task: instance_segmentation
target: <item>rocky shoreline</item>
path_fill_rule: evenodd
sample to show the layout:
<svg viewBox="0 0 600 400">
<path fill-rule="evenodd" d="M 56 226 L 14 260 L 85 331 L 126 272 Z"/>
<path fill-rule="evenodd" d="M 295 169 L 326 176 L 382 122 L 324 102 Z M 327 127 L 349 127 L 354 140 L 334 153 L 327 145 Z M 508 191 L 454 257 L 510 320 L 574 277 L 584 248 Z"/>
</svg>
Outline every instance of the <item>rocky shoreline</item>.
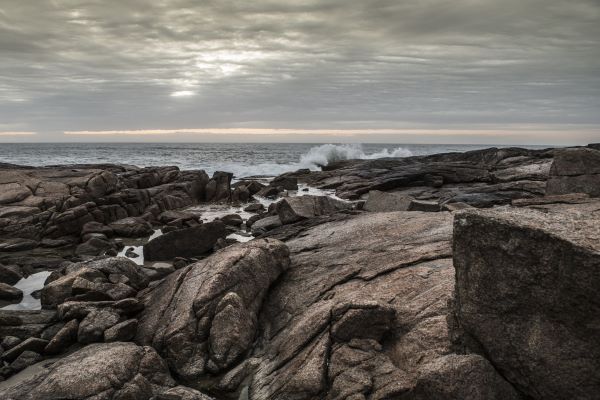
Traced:
<svg viewBox="0 0 600 400">
<path fill-rule="evenodd" d="M 324 166 L 322 171 L 299 170 L 268 180 L 258 178 L 234 181 L 228 172 L 181 171 L 175 167 L 138 167 L 114 165 L 74 165 L 37 168 L 0 164 L 0 302 L 0 399 L 154 399 L 159 400 L 250 399 L 405 399 L 595 399 L 600 387 L 600 145 L 573 148 L 538 150 L 507 148 L 394 159 L 350 160 Z M 39 300 L 39 309 L 13 309 L 25 295 L 19 286 L 26 278 L 44 271 L 45 283 L 28 295 Z"/>
</svg>

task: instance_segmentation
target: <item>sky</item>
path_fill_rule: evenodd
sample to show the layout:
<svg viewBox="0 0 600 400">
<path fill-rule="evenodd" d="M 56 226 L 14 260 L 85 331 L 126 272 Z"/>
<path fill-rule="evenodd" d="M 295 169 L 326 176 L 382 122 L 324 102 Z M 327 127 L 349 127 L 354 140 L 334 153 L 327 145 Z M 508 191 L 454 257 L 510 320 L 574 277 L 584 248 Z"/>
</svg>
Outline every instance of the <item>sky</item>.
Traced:
<svg viewBox="0 0 600 400">
<path fill-rule="evenodd" d="M 600 141 L 600 0 L 285 0 L 35 0 L 0 0 L 0 142 L 99 141 L 256 141 L 525 144 L 583 144 Z"/>
</svg>

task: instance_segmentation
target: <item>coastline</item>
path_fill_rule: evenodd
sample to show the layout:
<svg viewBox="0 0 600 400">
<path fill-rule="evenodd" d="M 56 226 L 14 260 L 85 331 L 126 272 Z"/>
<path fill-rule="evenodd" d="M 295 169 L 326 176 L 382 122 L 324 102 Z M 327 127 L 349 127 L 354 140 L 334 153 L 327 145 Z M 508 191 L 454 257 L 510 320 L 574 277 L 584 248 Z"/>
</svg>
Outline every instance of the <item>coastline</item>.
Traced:
<svg viewBox="0 0 600 400">
<path fill-rule="evenodd" d="M 9 388 L 0 383 L 0 392 L 7 398 L 44 398 L 45 377 L 54 380 L 64 393 L 80 393 L 86 381 L 67 382 L 67 371 L 83 368 L 82 376 L 93 373 L 98 362 L 110 366 L 99 374 L 128 384 L 110 390 L 115 399 L 129 387 L 140 396 L 171 394 L 180 398 L 205 399 L 197 390 L 217 399 L 233 399 L 245 392 L 249 399 L 320 398 L 470 398 L 565 398 L 583 378 L 587 384 L 576 388 L 575 398 L 588 398 L 599 389 L 597 295 L 600 246 L 600 145 L 545 149 L 497 148 L 411 157 L 344 160 L 329 163 L 320 171 L 301 169 L 271 178 L 235 179 L 230 172 L 185 171 L 173 166 L 143 168 L 110 164 L 28 167 L 0 164 L 0 267 L 3 285 L 12 286 L 33 273 L 51 272 L 39 294 L 40 310 L 18 311 L 0 310 L 0 332 L 5 379 L 62 351 L 68 354 L 33 378 L 20 380 Z M 135 359 L 160 360 L 134 378 L 120 375 Z M 90 390 L 105 392 L 100 379 Z"/>
</svg>

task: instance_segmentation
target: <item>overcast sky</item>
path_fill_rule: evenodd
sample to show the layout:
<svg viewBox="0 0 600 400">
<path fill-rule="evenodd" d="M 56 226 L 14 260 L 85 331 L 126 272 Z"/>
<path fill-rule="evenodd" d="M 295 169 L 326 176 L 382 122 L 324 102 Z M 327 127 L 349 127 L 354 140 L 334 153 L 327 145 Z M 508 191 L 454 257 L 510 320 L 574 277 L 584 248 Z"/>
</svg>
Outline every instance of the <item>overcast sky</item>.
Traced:
<svg viewBox="0 0 600 400">
<path fill-rule="evenodd" d="M 436 142 L 573 144 L 600 141 L 600 0 L 301 0 L 150 0 L 0 0 L 0 141 L 137 141 L 238 140 Z"/>
</svg>

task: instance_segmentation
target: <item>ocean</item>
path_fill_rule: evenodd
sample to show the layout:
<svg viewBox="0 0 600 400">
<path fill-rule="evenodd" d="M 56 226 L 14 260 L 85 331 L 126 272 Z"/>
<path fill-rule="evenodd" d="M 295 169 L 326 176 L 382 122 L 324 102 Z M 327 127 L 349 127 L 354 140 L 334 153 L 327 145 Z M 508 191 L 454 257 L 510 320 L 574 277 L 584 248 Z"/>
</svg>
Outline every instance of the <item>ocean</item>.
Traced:
<svg viewBox="0 0 600 400">
<path fill-rule="evenodd" d="M 0 144 L 0 162 L 36 166 L 84 163 L 116 163 L 140 166 L 157 166 L 174 165 L 186 170 L 195 169 L 203 169 L 210 174 L 218 170 L 233 172 L 236 178 L 259 175 L 272 176 L 302 168 L 316 169 L 333 161 L 345 159 L 373 159 L 387 157 L 404 157 L 414 155 L 423 155 L 446 152 L 459 152 L 490 147 L 492 145 L 474 145 L 430 144 L 426 145 L 404 144 L 321 144 L 299 143 L 109 143 L 53 143 L 23 144 Z"/>
</svg>

